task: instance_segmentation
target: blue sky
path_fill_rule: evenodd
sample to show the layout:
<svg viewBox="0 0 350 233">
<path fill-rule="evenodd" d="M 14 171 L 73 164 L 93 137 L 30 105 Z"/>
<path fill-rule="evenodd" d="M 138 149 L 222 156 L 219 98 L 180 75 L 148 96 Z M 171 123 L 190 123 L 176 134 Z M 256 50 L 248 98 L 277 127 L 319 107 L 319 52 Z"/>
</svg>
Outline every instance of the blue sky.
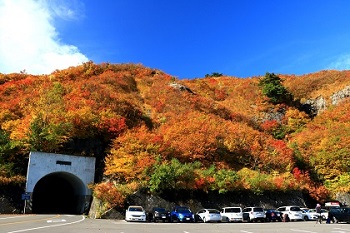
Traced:
<svg viewBox="0 0 350 233">
<path fill-rule="evenodd" d="M 23 71 L 34 74 L 49 73 L 56 69 L 61 69 L 90 60 L 98 64 L 103 62 L 118 63 L 139 63 L 145 66 L 158 69 L 179 78 L 200 78 L 213 72 L 222 73 L 226 75 L 243 78 L 263 75 L 267 72 L 298 75 L 315 72 L 326 69 L 350 69 L 350 1 L 344 0 L 294 0 L 178 0 L 5 0 L 0 0 L 0 74 Z"/>
</svg>

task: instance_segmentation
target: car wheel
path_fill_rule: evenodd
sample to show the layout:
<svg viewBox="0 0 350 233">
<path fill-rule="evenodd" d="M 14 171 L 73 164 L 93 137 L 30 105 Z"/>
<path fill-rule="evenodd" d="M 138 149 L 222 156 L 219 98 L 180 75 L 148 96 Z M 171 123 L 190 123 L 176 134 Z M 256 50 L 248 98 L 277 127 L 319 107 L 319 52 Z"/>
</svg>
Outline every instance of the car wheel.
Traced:
<svg viewBox="0 0 350 233">
<path fill-rule="evenodd" d="M 251 220 L 249 216 L 247 219 L 247 222 L 251 222 Z"/>
<path fill-rule="evenodd" d="M 206 223 L 207 222 L 205 217 L 202 218 L 204 223 Z"/>
<path fill-rule="evenodd" d="M 304 221 L 308 221 L 309 220 L 307 216 L 304 216 Z"/>
</svg>

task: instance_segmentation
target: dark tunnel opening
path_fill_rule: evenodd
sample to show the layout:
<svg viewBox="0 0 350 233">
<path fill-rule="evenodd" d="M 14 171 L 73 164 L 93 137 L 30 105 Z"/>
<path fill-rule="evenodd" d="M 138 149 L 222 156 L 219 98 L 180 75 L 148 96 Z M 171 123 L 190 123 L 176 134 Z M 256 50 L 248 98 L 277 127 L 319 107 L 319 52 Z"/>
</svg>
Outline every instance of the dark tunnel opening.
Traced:
<svg viewBox="0 0 350 233">
<path fill-rule="evenodd" d="M 33 213 L 40 214 L 82 214 L 78 211 L 83 203 L 80 203 L 81 198 L 78 197 L 82 195 L 81 192 L 81 186 L 77 180 L 78 179 L 64 173 L 53 173 L 44 177 L 38 181 L 34 188 L 33 193 L 32 205 Z"/>
</svg>

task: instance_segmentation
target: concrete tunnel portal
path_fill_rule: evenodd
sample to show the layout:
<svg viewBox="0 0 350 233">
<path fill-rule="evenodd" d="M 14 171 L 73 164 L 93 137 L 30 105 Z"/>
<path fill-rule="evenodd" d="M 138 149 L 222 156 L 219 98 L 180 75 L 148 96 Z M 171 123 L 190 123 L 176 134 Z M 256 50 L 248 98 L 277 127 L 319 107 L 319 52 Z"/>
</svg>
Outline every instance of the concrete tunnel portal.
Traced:
<svg viewBox="0 0 350 233">
<path fill-rule="evenodd" d="M 91 191 L 88 186 L 90 184 L 94 182 L 95 164 L 95 158 L 91 157 L 86 157 L 65 155 L 39 152 L 31 152 L 29 159 L 27 177 L 25 207 L 25 213 L 48 214 L 81 214 L 87 212 L 91 201 Z"/>
</svg>

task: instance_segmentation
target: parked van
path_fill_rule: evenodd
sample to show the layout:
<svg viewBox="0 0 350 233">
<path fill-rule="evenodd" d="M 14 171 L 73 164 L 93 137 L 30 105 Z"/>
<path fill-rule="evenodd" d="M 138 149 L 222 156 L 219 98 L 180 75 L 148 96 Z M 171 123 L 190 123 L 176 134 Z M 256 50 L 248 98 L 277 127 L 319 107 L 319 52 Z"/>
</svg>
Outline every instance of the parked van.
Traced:
<svg viewBox="0 0 350 233">
<path fill-rule="evenodd" d="M 225 207 L 223 208 L 222 208 L 220 212 L 221 212 L 222 220 L 224 222 L 243 222 L 243 212 L 241 207 Z"/>
</svg>

